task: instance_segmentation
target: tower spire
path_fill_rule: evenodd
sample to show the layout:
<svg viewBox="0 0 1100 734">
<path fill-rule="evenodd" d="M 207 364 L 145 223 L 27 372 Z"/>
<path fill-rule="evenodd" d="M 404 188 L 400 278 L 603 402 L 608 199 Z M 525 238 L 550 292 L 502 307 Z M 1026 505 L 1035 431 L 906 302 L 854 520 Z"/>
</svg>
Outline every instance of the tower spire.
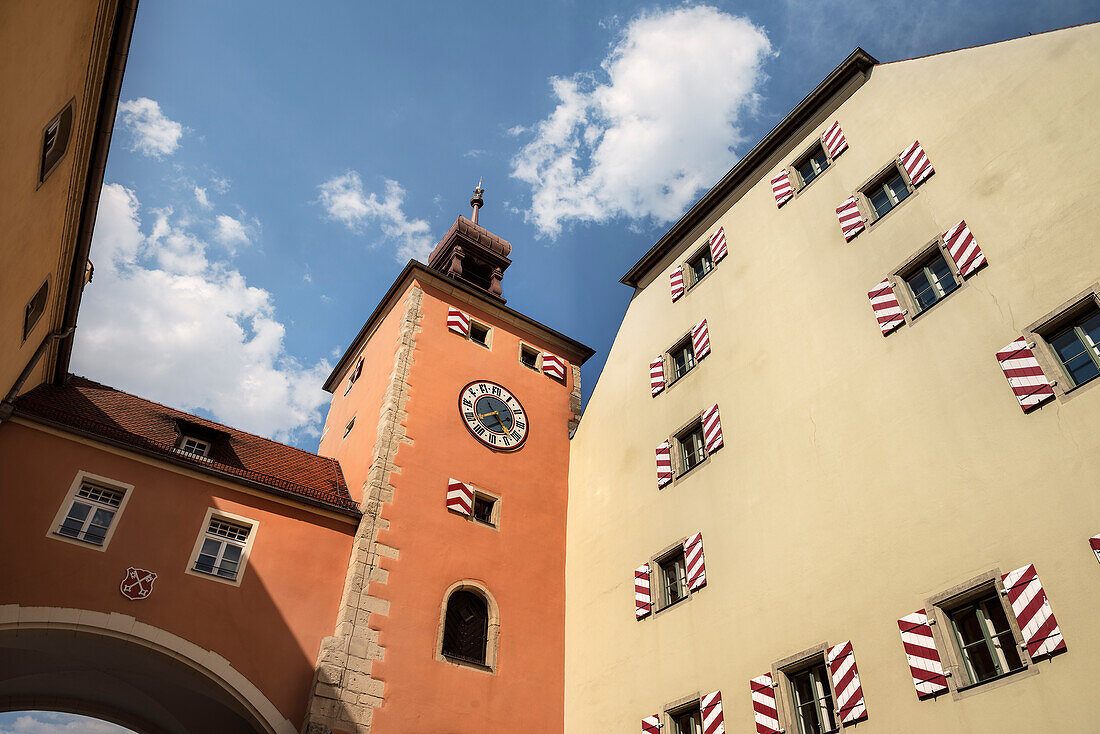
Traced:
<svg viewBox="0 0 1100 734">
<path fill-rule="evenodd" d="M 473 193 L 475 195 L 470 199 L 470 204 L 472 207 L 472 215 L 471 219 L 473 223 L 478 224 L 478 219 L 479 209 L 483 206 L 484 202 L 482 197 L 484 190 L 482 187 L 482 183 L 483 177 L 479 177 L 479 182 Z"/>
</svg>

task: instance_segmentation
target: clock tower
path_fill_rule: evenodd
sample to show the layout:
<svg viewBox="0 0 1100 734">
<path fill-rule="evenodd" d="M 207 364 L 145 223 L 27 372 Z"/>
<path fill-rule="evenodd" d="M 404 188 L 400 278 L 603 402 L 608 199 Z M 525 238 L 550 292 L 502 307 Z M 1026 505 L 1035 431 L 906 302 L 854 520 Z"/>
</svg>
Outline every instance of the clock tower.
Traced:
<svg viewBox="0 0 1100 734">
<path fill-rule="evenodd" d="M 322 642 L 307 718 L 307 732 L 454 733 L 497 731 L 562 732 L 564 698 L 564 559 L 569 438 L 580 414 L 580 367 L 593 350 L 506 305 L 501 282 L 512 251 L 510 243 L 477 224 L 483 191 L 479 185 L 471 199 L 472 217 L 459 216 L 431 254 L 427 266 L 411 260 L 384 296 L 324 384 L 333 397 L 318 453 L 339 459 L 350 491 L 363 509 L 333 635 Z"/>
</svg>

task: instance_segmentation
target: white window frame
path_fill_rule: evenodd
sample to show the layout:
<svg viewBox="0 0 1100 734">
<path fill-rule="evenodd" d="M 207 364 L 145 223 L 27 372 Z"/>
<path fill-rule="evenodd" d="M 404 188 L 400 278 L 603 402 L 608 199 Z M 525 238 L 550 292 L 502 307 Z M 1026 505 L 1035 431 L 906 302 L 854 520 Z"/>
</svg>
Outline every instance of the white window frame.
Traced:
<svg viewBox="0 0 1100 734">
<path fill-rule="evenodd" d="M 122 482 L 85 471 L 79 470 L 76 475 L 62 502 L 46 535 L 50 538 L 82 547 L 102 552 L 106 551 L 116 530 L 133 491 L 133 485 Z M 114 508 L 114 515 L 103 539 L 103 543 L 98 545 L 91 542 L 63 535 L 57 532 L 77 498 L 78 491 L 84 483 L 99 485 L 107 489 L 122 492 L 123 496 L 118 508 Z"/>
<path fill-rule="evenodd" d="M 186 574 L 218 582 L 232 586 L 239 587 L 244 576 L 253 544 L 259 528 L 259 521 L 214 508 L 208 508 L 197 537 L 185 571 Z M 249 527 L 249 533 L 242 547 L 242 552 L 235 579 L 231 579 L 197 570 L 195 567 L 203 545 L 208 535 L 208 531 L 212 520 L 217 520 Z M 233 542 L 218 536 L 222 542 Z"/>
<path fill-rule="evenodd" d="M 177 452 L 186 455 L 203 459 L 209 459 L 209 452 L 211 448 L 211 442 L 190 435 L 184 434 L 181 438 Z M 187 449 L 187 442 L 191 442 L 195 448 L 201 448 L 201 452 Z"/>
</svg>

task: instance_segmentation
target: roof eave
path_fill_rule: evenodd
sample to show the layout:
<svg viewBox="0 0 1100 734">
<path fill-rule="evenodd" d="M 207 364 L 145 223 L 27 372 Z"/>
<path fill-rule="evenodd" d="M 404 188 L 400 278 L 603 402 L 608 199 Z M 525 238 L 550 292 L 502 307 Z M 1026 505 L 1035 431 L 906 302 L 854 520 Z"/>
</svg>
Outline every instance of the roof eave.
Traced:
<svg viewBox="0 0 1100 734">
<path fill-rule="evenodd" d="M 88 431 L 26 411 L 16 408 L 14 415 L 27 421 L 56 429 L 74 435 L 155 459 L 229 482 L 256 489 L 305 505 L 357 519 L 362 516 L 362 511 L 334 504 L 225 472 L 195 463 L 182 457 L 178 458 Z"/>
<path fill-rule="evenodd" d="M 683 235 L 709 214 L 716 204 L 747 178 L 750 173 L 782 144 L 792 132 L 796 129 L 853 76 L 865 74 L 879 62 L 860 47 L 856 47 L 844 61 L 840 64 L 776 125 L 712 188 L 679 220 L 667 232 L 618 282 L 635 288 L 651 269 L 667 254 Z"/>
<path fill-rule="evenodd" d="M 410 259 L 394 281 L 333 369 L 323 386 L 325 390 L 331 393 L 338 384 L 339 376 L 345 371 L 363 338 L 368 335 L 386 313 L 390 303 L 403 289 L 403 285 L 414 273 L 422 277 L 435 281 L 438 285 L 450 287 L 459 290 L 481 302 L 489 310 L 499 310 L 537 330 L 541 331 L 565 343 L 579 355 L 581 365 L 594 354 L 595 350 L 545 325 L 538 321 L 508 307 L 495 298 L 457 279 L 449 278 L 416 260 Z"/>
</svg>

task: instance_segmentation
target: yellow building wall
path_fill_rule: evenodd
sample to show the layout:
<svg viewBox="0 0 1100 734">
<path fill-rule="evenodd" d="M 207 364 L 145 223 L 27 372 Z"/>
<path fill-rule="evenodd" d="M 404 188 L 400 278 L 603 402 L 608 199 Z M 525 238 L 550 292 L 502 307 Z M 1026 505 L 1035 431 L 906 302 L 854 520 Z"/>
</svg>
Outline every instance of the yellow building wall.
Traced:
<svg viewBox="0 0 1100 734">
<path fill-rule="evenodd" d="M 1100 153 L 1100 26 L 1093 25 L 876 67 L 867 82 L 837 108 L 823 110 L 736 202 L 728 200 L 671 255 L 631 303 L 572 445 L 567 560 L 566 732 L 639 732 L 641 718 L 682 697 L 722 690 L 726 732 L 755 732 L 748 680 L 771 670 L 772 663 L 816 645 L 852 639 L 869 715 L 859 733 L 1098 731 L 1094 698 L 1100 674 L 1100 568 L 1087 540 L 1100 531 L 1100 389 L 1095 384 L 1024 415 L 994 356 L 1032 323 L 1100 279 L 1097 188 L 1091 170 Z M 1038 673 L 979 688 L 969 697 L 917 701 L 896 620 L 924 606 L 924 600 L 992 569 L 1004 573 L 1034 562 L 1068 645 L 1068 653 L 1036 665 Z M 870 288 L 963 217 L 989 260 L 958 292 L 885 339 L 879 331 L 866 293 Z M 917 138 L 937 171 L 908 201 L 848 244 L 841 235 L 834 208 Z M 689 600 L 639 622 L 634 617 L 633 570 L 662 549 L 699 530 L 703 534 L 708 585 Z M 682 479 L 658 492 L 653 447 L 714 402 L 719 404 L 726 447 Z M 841 123 L 850 148 L 804 193 L 777 210 L 768 180 L 836 119 Z M 706 317 L 713 353 L 656 399 L 650 396 L 648 363 Z M 680 301 L 670 301 L 668 274 L 722 225 L 730 255 Z"/>
<path fill-rule="evenodd" d="M 0 150 L 0 232 L 4 233 L 0 253 L 0 399 L 4 398 L 46 335 L 60 325 L 87 173 L 96 112 L 106 70 L 105 61 L 118 3 L 114 0 L 6 0 L 0 4 L 0 129 L 4 138 Z M 54 171 L 39 186 L 39 169 L 45 128 L 72 99 L 73 122 L 67 150 Z M 25 306 L 48 277 L 49 297 L 47 309 L 24 342 L 23 323 Z M 29 390 L 44 379 L 48 360 L 43 359 L 22 391 Z"/>
</svg>

